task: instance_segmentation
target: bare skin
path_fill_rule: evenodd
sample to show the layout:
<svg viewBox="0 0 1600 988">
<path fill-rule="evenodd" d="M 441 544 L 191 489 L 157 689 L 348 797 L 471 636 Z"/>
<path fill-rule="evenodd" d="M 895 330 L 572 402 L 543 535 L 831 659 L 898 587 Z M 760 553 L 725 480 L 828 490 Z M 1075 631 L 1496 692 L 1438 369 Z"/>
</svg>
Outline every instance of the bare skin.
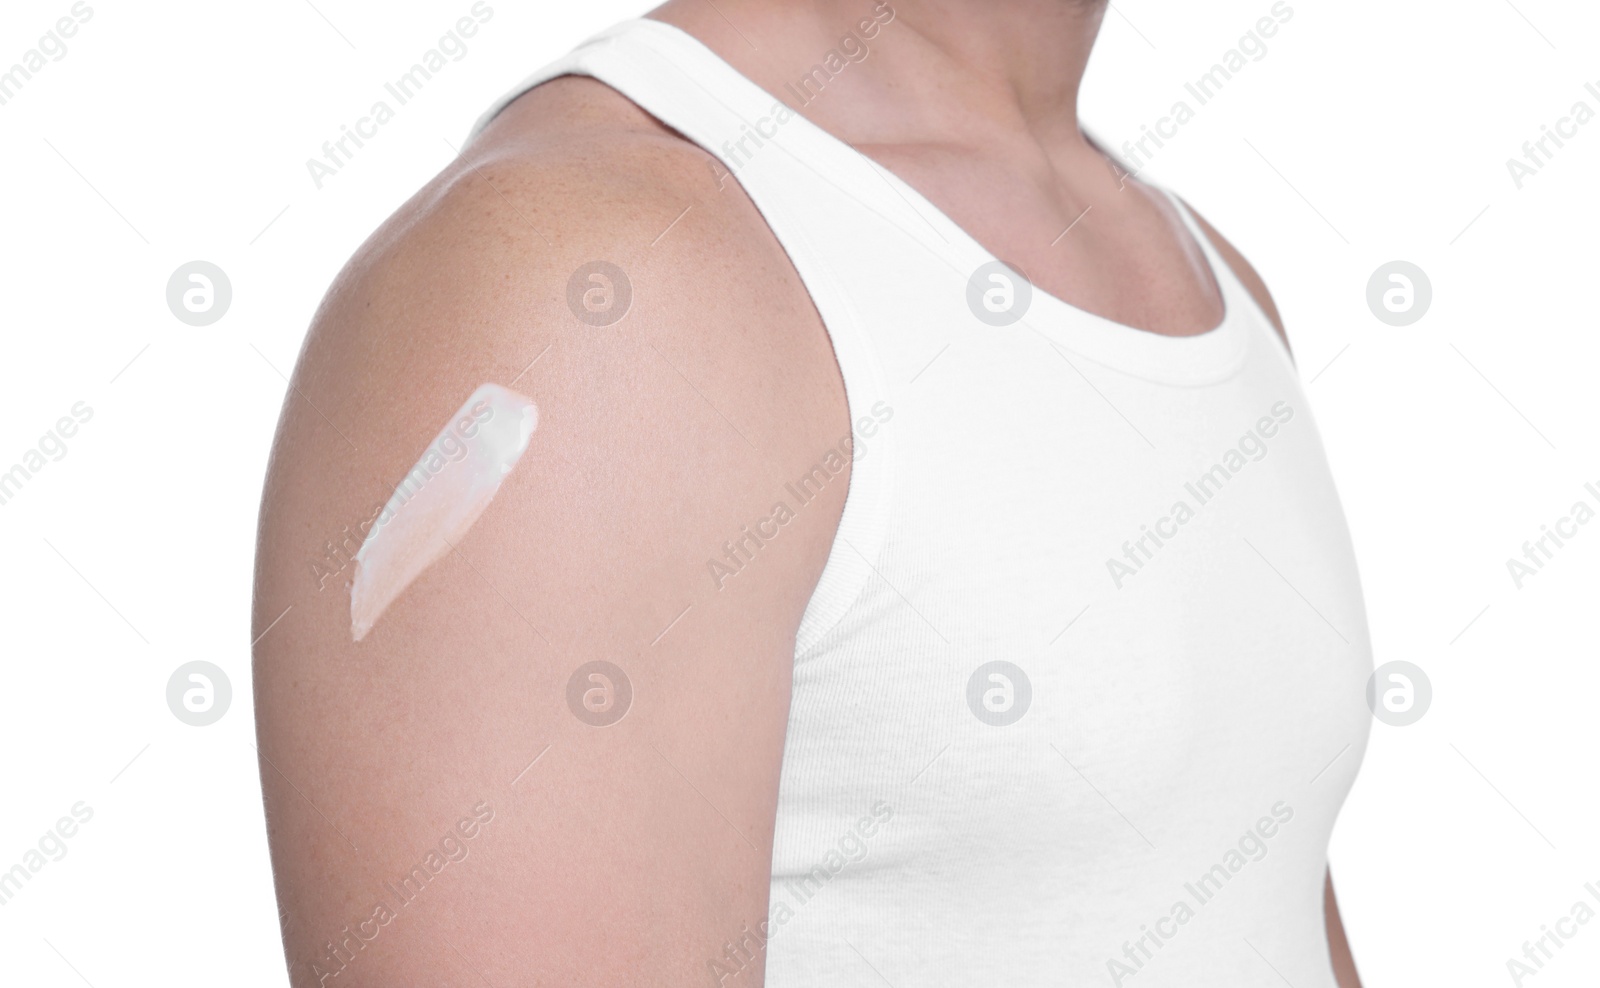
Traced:
<svg viewBox="0 0 1600 988">
<path fill-rule="evenodd" d="M 847 485 L 831 485 L 742 578 L 718 593 L 704 577 L 704 561 L 771 505 L 779 488 L 850 431 L 843 389 L 825 330 L 783 251 L 735 182 L 719 190 L 706 155 L 600 83 L 567 77 L 525 94 L 363 245 L 335 282 L 316 317 L 286 404 L 263 499 L 254 634 L 294 607 L 256 646 L 256 706 L 269 830 L 292 982 L 306 986 L 339 967 L 338 985 L 451 983 L 698 984 L 724 944 L 766 916 L 773 828 L 795 634 L 832 542 Z M 1172 336 L 1206 332 L 1222 318 L 1222 301 L 1201 252 L 1167 202 L 1135 181 L 1121 182 L 1077 129 L 1076 91 L 1104 6 L 1041 0 L 902 2 L 875 52 L 804 112 L 897 174 L 1049 292 L 1119 322 Z M 540 425 L 528 452 L 467 538 L 398 600 L 362 643 L 350 641 L 347 568 L 318 585 L 310 564 L 381 502 L 465 396 L 485 380 L 513 386 L 539 403 Z M 686 29 L 771 92 L 796 77 L 872 4 L 673 0 L 652 15 Z M 566 306 L 568 276 L 597 257 L 621 266 L 633 284 L 633 309 L 613 327 L 583 325 Z M 602 730 L 581 723 L 566 706 L 568 676 L 592 659 L 622 666 L 636 699 L 623 721 Z M 493 814 L 406 906 L 387 890 L 483 804 Z M 1358 986 L 1328 879 L 1326 910 L 1340 988 Z M 1267 289 L 1236 250 L 1205 230 L 1277 324 Z M 373 922 L 380 901 L 396 915 Z"/>
</svg>

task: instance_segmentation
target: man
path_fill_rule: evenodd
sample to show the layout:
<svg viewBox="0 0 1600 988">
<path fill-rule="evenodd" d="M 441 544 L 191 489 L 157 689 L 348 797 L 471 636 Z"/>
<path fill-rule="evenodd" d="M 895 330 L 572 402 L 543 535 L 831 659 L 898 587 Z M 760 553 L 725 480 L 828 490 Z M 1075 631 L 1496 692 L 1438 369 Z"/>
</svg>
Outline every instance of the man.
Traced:
<svg viewBox="0 0 1600 988">
<path fill-rule="evenodd" d="M 1063 0 L 835 2 L 673 0 L 529 79 L 485 116 L 464 154 L 377 231 L 330 289 L 295 375 L 265 493 L 257 592 L 260 627 L 292 600 L 296 611 L 257 646 L 256 689 L 263 776 L 288 957 L 294 983 L 833 984 L 1111 983 L 1232 985 L 1263 976 L 1262 956 L 1304 988 L 1357 985 L 1325 872 L 1326 835 L 1365 745 L 1370 654 L 1348 537 L 1264 287 L 1242 258 L 1173 198 L 1120 170 L 1080 132 L 1075 98 L 1106 4 Z M 1277 601 L 1274 557 L 1314 591 L 1340 634 Z M 1303 782 L 1347 744 L 1357 748 L 1308 790 Z"/>
</svg>

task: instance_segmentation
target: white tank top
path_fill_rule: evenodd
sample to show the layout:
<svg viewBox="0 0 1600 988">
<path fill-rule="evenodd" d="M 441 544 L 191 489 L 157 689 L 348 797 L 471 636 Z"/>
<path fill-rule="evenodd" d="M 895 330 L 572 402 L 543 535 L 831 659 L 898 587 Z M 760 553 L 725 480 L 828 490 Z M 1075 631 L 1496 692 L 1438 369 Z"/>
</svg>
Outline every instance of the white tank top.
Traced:
<svg viewBox="0 0 1600 988">
<path fill-rule="evenodd" d="M 1329 833 L 1366 748 L 1371 650 L 1350 538 L 1309 407 L 1274 328 L 1180 203 L 1226 300 L 1223 323 L 1201 336 L 1165 337 L 1098 317 L 1026 284 L 912 187 L 785 106 L 684 31 L 646 18 L 619 24 L 523 81 L 482 117 L 473 133 L 522 92 L 564 73 L 595 77 L 719 159 L 752 199 L 796 267 L 830 335 L 857 430 L 847 498 L 833 549 L 799 628 L 772 863 L 770 916 L 707 962 L 715 983 L 732 984 L 763 950 L 771 988 L 1098 985 L 1199 988 L 1290 982 L 1298 988 L 1334 988 L 1321 898 Z M 791 509 L 843 464 L 837 457 L 787 488 Z"/>
</svg>

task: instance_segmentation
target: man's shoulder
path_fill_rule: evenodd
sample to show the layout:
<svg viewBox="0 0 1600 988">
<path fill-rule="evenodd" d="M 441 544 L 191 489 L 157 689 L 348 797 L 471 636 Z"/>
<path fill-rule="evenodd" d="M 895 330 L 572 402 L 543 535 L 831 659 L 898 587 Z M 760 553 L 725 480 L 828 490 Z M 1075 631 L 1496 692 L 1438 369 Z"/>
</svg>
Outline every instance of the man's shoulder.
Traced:
<svg viewBox="0 0 1600 988">
<path fill-rule="evenodd" d="M 285 420 L 284 471 L 343 459 L 342 482 L 372 490 L 403 475 L 415 453 L 395 435 L 424 441 L 476 386 L 493 381 L 530 395 L 540 406 L 540 447 L 569 464 L 588 463 L 598 454 L 635 465 L 673 453 L 706 458 L 708 445 L 733 455 L 712 478 L 673 474 L 649 477 L 656 489 L 687 497 L 692 492 L 729 510 L 769 477 L 798 472 L 848 424 L 843 392 L 825 330 L 781 245 L 736 183 L 719 184 L 709 156 L 612 91 L 589 80 L 559 79 L 514 101 L 362 245 L 332 284 L 317 314 L 295 377 L 295 392 L 311 404 L 289 403 Z"/>
<path fill-rule="evenodd" d="M 466 258 L 480 271 L 505 263 L 511 281 L 544 280 L 575 257 L 609 258 L 625 270 L 635 265 L 690 284 L 713 273 L 705 264 L 705 251 L 724 249 L 715 270 L 719 277 L 733 275 L 772 238 L 759 213 L 734 183 L 721 183 L 715 159 L 603 84 L 581 77 L 563 77 L 542 85 L 513 101 L 464 147 L 458 157 L 396 213 L 363 247 L 356 262 L 381 262 L 421 254 L 448 268 Z"/>
<path fill-rule="evenodd" d="M 380 343 L 404 332 L 402 352 L 448 347 L 521 353 L 530 330 L 556 330 L 559 336 L 613 326 L 670 354 L 677 346 L 720 355 L 715 372 L 741 369 L 725 362 L 817 361 L 816 340 L 826 337 L 801 281 L 759 211 L 734 181 L 722 181 L 715 159 L 600 82 L 563 76 L 515 99 L 483 129 L 439 175 L 409 200 L 363 244 L 331 287 L 313 330 L 312 348 L 328 333 L 383 362 L 393 354 Z M 766 347 L 728 346 L 731 335 L 760 335 Z"/>
</svg>

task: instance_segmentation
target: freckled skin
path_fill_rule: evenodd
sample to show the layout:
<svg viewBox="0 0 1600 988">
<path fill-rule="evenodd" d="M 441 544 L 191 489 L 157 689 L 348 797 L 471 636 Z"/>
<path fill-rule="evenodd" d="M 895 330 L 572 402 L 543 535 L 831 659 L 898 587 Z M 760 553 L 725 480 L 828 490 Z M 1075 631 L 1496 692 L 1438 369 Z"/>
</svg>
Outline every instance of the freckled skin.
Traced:
<svg viewBox="0 0 1600 988">
<path fill-rule="evenodd" d="M 337 966 L 340 984 L 703 984 L 708 963 L 764 916 L 795 632 L 831 547 L 848 484 L 831 483 L 738 578 L 717 589 L 705 566 L 851 426 L 828 336 L 785 254 L 735 180 L 719 189 L 709 157 L 600 83 L 564 77 L 522 96 L 364 243 L 333 283 L 314 320 L 284 408 L 263 497 L 256 579 L 256 635 L 291 603 L 295 608 L 255 646 L 255 702 L 269 834 L 292 984 L 306 987 Z M 900 0 L 882 43 L 804 112 L 914 185 L 997 255 L 1015 260 L 1044 290 L 1116 321 L 1175 336 L 1204 332 L 1221 319 L 1221 300 L 1198 247 L 1161 196 L 1117 178 L 1077 131 L 1075 95 L 1105 4 L 1054 0 Z M 525 455 L 454 550 L 421 573 L 358 644 L 351 641 L 349 599 L 311 577 L 325 541 L 384 501 L 464 396 L 486 380 L 510 385 L 539 405 L 539 428 Z M 771 92 L 802 73 L 871 3 L 673 0 L 653 14 L 690 32 Z M 460 818 L 488 799 L 494 821 L 365 945 L 329 951 Z M 597 258 L 619 265 L 632 285 L 632 308 L 613 326 L 588 325 L 567 308 L 568 278 Z M 591 727 L 568 706 L 569 681 L 582 665 L 611 662 L 630 680 L 632 705 L 614 725 Z M 1328 880 L 1326 910 L 1341 988 L 1358 985 Z M 1276 324 L 1266 287 L 1235 250 L 1204 228 Z M 759 953 L 738 983 L 757 988 L 764 978 Z"/>
</svg>

